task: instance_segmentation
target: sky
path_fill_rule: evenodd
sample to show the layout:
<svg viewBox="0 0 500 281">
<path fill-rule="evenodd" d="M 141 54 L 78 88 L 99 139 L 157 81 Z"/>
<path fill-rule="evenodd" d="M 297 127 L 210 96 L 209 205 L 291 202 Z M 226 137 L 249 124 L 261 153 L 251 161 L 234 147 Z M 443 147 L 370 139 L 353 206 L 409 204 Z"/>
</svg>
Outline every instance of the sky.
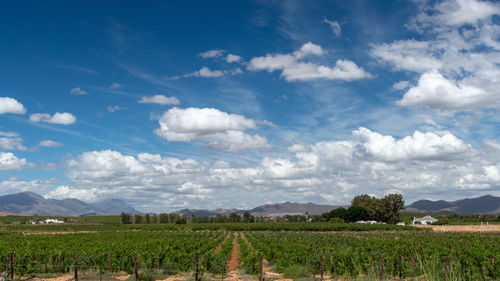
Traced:
<svg viewBox="0 0 500 281">
<path fill-rule="evenodd" d="M 169 212 L 185 208 L 251 208 L 262 204 L 288 201 L 338 205 L 348 204 L 355 195 L 364 194 L 380 197 L 390 193 L 401 193 L 408 204 L 420 199 L 450 200 L 500 194 L 500 2 L 473 0 L 411 1 L 356 0 L 352 1 L 217 1 L 10 1 L 0 5 L 0 196 L 29 190 L 53 199 L 73 198 L 93 202 L 109 198 L 120 198 L 143 212 Z"/>
</svg>

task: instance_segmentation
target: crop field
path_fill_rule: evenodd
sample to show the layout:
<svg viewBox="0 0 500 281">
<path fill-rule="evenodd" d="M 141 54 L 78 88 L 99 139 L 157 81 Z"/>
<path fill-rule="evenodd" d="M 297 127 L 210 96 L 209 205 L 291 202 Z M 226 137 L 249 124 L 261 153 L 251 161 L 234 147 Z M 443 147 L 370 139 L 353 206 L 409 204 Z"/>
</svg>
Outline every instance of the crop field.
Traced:
<svg viewBox="0 0 500 281">
<path fill-rule="evenodd" d="M 419 280 L 500 280 L 500 232 L 476 233 L 434 232 L 427 229 L 381 225 L 324 224 L 302 223 L 278 223 L 242 224 L 195 224 L 181 225 L 86 226 L 78 225 L 10 226 L 0 228 L 0 267 L 9 275 L 13 273 L 16 279 L 27 279 L 32 277 L 65 275 L 72 278 L 75 268 L 79 271 L 82 280 L 109 280 L 101 278 L 112 275 L 124 275 L 127 280 L 135 280 L 136 270 L 139 280 L 163 280 L 169 276 L 176 276 L 181 280 L 194 280 L 196 271 L 200 280 L 258 280 L 261 269 L 264 280 L 281 279 L 321 280 L 321 274 L 325 280 L 389 280 L 415 278 Z M 89 279 L 82 278 L 86 272 L 98 273 Z"/>
</svg>

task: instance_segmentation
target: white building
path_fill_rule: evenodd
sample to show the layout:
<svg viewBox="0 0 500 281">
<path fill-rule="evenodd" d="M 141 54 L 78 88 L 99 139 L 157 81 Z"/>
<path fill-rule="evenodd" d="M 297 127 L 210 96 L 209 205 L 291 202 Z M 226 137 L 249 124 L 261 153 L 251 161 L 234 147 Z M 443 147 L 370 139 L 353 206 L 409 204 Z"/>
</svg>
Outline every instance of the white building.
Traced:
<svg viewBox="0 0 500 281">
<path fill-rule="evenodd" d="M 46 224 L 55 223 L 57 224 L 64 223 L 64 221 L 60 221 L 56 219 L 47 219 L 43 222 Z"/>
<path fill-rule="evenodd" d="M 438 220 L 428 215 L 421 218 L 413 218 L 413 225 L 418 225 L 418 224 L 422 225 L 426 225 L 431 224 L 438 221 Z"/>
</svg>

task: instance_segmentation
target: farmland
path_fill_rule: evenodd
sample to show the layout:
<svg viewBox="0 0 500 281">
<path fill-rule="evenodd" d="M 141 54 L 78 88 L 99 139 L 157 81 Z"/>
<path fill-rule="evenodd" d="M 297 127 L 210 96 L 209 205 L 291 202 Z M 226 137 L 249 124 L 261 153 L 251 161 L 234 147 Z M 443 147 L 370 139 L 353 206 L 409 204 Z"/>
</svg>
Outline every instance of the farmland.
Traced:
<svg viewBox="0 0 500 281">
<path fill-rule="evenodd" d="M 310 278 L 324 274 L 325 278 L 340 278 L 344 280 L 371 280 L 418 277 L 422 280 L 457 280 L 496 280 L 500 278 L 500 232 L 478 233 L 443 233 L 409 227 L 399 227 L 388 225 L 366 225 L 315 223 L 258 223 L 254 224 L 232 223 L 228 224 L 190 224 L 184 225 L 166 224 L 136 225 L 9 225 L 0 227 L 0 265 L 9 273 L 11 268 L 11 253 L 14 253 L 14 271 L 16 276 L 37 276 L 41 274 L 73 274 L 75 265 L 83 273 L 91 271 L 101 274 L 132 274 L 131 281 L 137 266 L 140 278 L 147 280 L 147 276 L 153 274 L 159 279 L 182 272 L 186 280 L 191 280 L 197 264 L 199 274 L 205 279 L 228 277 L 228 264 L 232 257 L 240 262 L 239 271 L 250 279 L 258 279 L 261 253 L 265 267 L 276 275 L 265 275 L 266 280 L 281 278 Z"/>
</svg>

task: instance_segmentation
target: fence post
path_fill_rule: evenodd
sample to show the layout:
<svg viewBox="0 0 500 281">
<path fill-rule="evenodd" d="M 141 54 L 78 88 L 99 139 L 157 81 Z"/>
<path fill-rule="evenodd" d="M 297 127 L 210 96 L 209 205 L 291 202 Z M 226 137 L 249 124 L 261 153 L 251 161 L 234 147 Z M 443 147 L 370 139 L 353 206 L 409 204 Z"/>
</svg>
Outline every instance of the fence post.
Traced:
<svg viewBox="0 0 500 281">
<path fill-rule="evenodd" d="M 52 272 L 53 269 L 52 264 L 52 253 L 49 257 L 49 263 L 50 271 Z"/>
<path fill-rule="evenodd" d="M 195 281 L 198 281 L 198 259 L 199 259 L 198 255 L 196 255 L 195 260 Z"/>
<path fill-rule="evenodd" d="M 381 255 L 380 263 L 380 267 L 379 280 L 383 280 L 384 274 L 384 262 L 385 264 L 384 254 Z"/>
<path fill-rule="evenodd" d="M 139 280 L 138 269 L 137 257 L 137 253 L 134 253 L 134 264 L 135 280 L 137 281 Z"/>
<path fill-rule="evenodd" d="M 62 271 L 61 260 L 62 253 L 60 250 L 58 260 L 58 266 L 59 272 L 61 275 Z"/>
<path fill-rule="evenodd" d="M 263 281 L 264 280 L 263 277 L 263 256 L 261 252 L 260 254 L 260 258 L 259 256 L 260 262 L 259 278 L 259 281 Z"/>
<path fill-rule="evenodd" d="M 74 280 L 77 281 L 78 281 L 77 265 L 77 254 L 78 253 L 74 252 L 74 266 L 73 264 L 74 270 Z"/>
<path fill-rule="evenodd" d="M 403 256 L 399 255 L 399 261 L 398 259 L 399 265 L 399 279 L 402 280 L 402 257 Z"/>
<path fill-rule="evenodd" d="M 321 251 L 320 254 L 320 280 L 323 281 L 324 268 L 323 265 L 323 255 Z"/>
<path fill-rule="evenodd" d="M 160 254 L 161 253 L 157 252 L 157 270 L 160 270 Z"/>
<path fill-rule="evenodd" d="M 14 254 L 13 251 L 10 255 L 10 277 L 12 281 L 14 278 Z"/>
</svg>

